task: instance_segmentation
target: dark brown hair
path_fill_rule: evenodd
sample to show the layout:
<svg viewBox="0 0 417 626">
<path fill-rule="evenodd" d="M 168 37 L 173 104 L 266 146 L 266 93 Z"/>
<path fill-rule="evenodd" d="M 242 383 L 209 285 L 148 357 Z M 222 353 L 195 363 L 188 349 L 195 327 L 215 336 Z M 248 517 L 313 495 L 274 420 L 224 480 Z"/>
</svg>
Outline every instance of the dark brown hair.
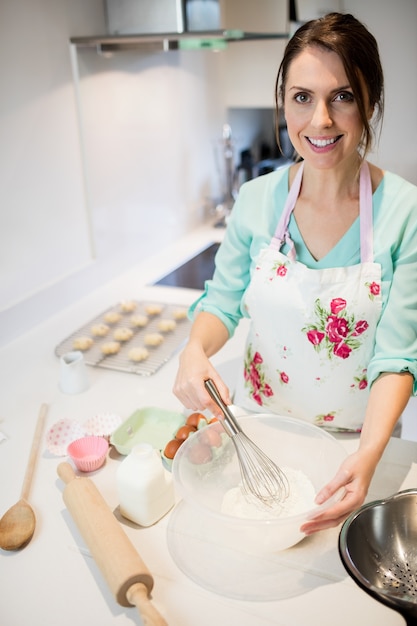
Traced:
<svg viewBox="0 0 417 626">
<path fill-rule="evenodd" d="M 363 125 L 363 134 L 360 147 L 364 157 L 371 148 L 374 136 L 374 131 L 367 116 L 367 97 L 374 112 L 375 127 L 382 122 L 384 106 L 384 81 L 377 41 L 364 25 L 350 14 L 330 13 L 324 17 L 306 22 L 295 33 L 288 43 L 278 71 L 275 88 L 277 123 L 278 125 L 280 105 L 283 107 L 287 77 L 291 62 L 303 51 L 310 46 L 319 46 L 334 52 L 340 57 L 355 98 Z"/>
</svg>

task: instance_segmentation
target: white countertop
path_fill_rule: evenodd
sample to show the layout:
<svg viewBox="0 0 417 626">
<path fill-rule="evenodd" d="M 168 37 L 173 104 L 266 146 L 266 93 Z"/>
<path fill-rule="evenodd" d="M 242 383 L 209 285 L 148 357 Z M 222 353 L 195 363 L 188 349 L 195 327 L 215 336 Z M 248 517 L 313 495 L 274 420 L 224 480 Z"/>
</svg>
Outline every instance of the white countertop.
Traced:
<svg viewBox="0 0 417 626">
<path fill-rule="evenodd" d="M 125 419 L 138 408 L 152 406 L 182 411 L 181 407 L 171 391 L 177 367 L 176 355 L 153 376 L 148 377 L 89 367 L 90 386 L 86 392 L 74 396 L 62 394 L 58 388 L 59 362 L 54 353 L 55 346 L 77 328 L 122 299 L 131 298 L 150 301 L 163 301 L 187 305 L 196 297 L 196 291 L 166 287 L 146 287 L 147 283 L 156 279 L 221 235 L 216 230 L 197 231 L 163 253 L 124 274 L 0 350 L 0 430 L 7 438 L 0 443 L 0 470 L 1 476 L 0 515 L 19 499 L 38 411 L 43 402 L 49 405 L 46 430 L 59 419 L 69 417 L 82 422 L 100 412 L 113 412 Z M 405 622 L 399 614 L 385 607 L 360 590 L 344 571 L 337 552 L 338 528 L 328 531 L 298 544 L 295 554 L 305 569 L 305 585 L 292 597 L 283 595 L 279 600 L 260 602 L 235 600 L 209 591 L 195 583 L 178 569 L 168 550 L 166 533 L 171 513 L 152 527 L 144 529 L 124 522 L 123 527 L 154 576 L 153 603 L 171 626 L 228 626 L 235 623 L 241 626 L 331 626 L 372 625 L 397 626 Z M 89 555 L 62 499 L 63 484 L 57 476 L 56 468 L 65 457 L 53 457 L 42 444 L 29 499 L 37 515 L 37 527 L 32 541 L 20 552 L 0 552 L 0 576 L 1 584 L 0 621 L 6 626 L 70 626 L 143 624 L 136 609 L 120 607 L 113 598 L 93 560 Z M 392 494 L 399 489 L 417 455 L 417 443 L 392 439 L 372 484 L 368 500 Z M 118 507 L 115 479 L 115 472 L 122 458 L 113 449 L 102 469 L 91 476 L 112 510 Z M 232 341 L 213 360 L 232 386 L 236 359 L 241 349 L 246 327 L 242 324 Z M 347 437 L 342 440 L 348 450 L 354 449 L 357 440 Z M 314 549 L 321 557 L 313 564 L 310 557 Z"/>
</svg>

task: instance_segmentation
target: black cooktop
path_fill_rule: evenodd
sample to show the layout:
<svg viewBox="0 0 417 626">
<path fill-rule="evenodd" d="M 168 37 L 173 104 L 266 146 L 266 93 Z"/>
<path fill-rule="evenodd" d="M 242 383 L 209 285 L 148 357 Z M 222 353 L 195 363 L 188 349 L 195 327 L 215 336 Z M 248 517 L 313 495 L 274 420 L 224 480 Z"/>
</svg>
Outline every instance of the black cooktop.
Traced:
<svg viewBox="0 0 417 626">
<path fill-rule="evenodd" d="M 154 284 L 159 285 L 187 288 L 203 290 L 205 281 L 212 277 L 214 270 L 214 258 L 220 244 L 214 243 L 207 248 L 185 263 L 177 268 L 167 275 L 162 278 Z"/>
</svg>

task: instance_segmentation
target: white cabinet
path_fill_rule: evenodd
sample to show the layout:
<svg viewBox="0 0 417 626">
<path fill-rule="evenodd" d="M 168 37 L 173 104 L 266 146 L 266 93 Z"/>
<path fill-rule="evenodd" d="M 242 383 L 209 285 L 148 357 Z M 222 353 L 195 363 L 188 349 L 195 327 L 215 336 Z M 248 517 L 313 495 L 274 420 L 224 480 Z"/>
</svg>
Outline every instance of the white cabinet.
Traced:
<svg viewBox="0 0 417 626">
<path fill-rule="evenodd" d="M 287 39 L 268 39 L 229 43 L 227 49 L 222 52 L 223 86 L 226 107 L 269 108 L 274 107 L 274 86 L 277 73 Z M 289 27 L 288 4 L 287 0 L 259 0 L 255 1 L 229 0 L 220 0 L 222 22 L 227 28 L 252 33 L 276 34 L 288 32 Z"/>
<path fill-rule="evenodd" d="M 288 0 L 220 0 L 221 23 L 226 29 L 241 30 L 246 32 L 271 33 L 286 32 L 288 25 Z"/>
<path fill-rule="evenodd" d="M 221 53 L 224 57 L 222 64 L 222 82 L 226 107 L 265 108 L 273 108 L 275 102 L 274 89 L 277 72 L 287 40 L 277 39 L 275 40 L 235 42 L 231 44 Z"/>
<path fill-rule="evenodd" d="M 113 35 L 147 33 L 145 34 L 158 33 L 169 33 L 182 32 L 184 28 L 184 21 L 180 3 L 176 0 L 106 0 L 105 4 L 107 21 L 108 33 Z"/>
</svg>

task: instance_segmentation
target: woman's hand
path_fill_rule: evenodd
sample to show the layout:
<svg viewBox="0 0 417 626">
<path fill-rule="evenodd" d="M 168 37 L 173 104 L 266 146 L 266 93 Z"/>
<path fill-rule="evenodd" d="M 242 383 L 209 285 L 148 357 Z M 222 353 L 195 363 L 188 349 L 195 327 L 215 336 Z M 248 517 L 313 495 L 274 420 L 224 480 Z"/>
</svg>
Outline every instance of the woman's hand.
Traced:
<svg viewBox="0 0 417 626">
<path fill-rule="evenodd" d="M 300 529 L 307 534 L 339 525 L 349 515 L 363 504 L 369 488 L 370 483 L 378 463 L 384 451 L 395 426 L 412 393 L 413 385 L 413 377 L 408 371 L 399 373 L 381 373 L 371 387 L 366 414 L 361 434 L 358 451 L 346 458 L 336 475 L 317 495 L 316 502 L 321 505 L 340 488 L 344 488 L 345 492 L 341 500 L 330 508 L 318 514 Z"/>
<path fill-rule="evenodd" d="M 217 387 L 222 398 L 226 404 L 231 404 L 230 392 L 208 359 L 221 348 L 228 339 L 228 332 L 220 320 L 210 313 L 200 312 L 193 325 L 188 343 L 179 358 L 179 367 L 174 385 L 173 392 L 186 408 L 195 411 L 210 410 L 215 417 L 222 417 L 220 409 L 211 398 L 204 385 L 205 380 L 211 378 Z"/>
<path fill-rule="evenodd" d="M 340 467 L 336 475 L 316 496 L 316 504 L 322 504 L 340 489 L 344 489 L 344 494 L 341 500 L 329 508 L 319 513 L 301 527 L 301 531 L 308 535 L 318 531 L 337 526 L 345 520 L 349 515 L 363 504 L 376 468 L 377 460 L 373 458 L 369 451 L 359 450 L 347 457 Z"/>
<path fill-rule="evenodd" d="M 189 344 L 180 356 L 180 363 L 173 389 L 173 392 L 186 408 L 195 411 L 209 410 L 215 417 L 221 417 L 222 413 L 218 407 L 213 401 L 207 391 L 203 382 L 209 378 L 213 380 L 226 404 L 230 404 L 231 402 L 229 390 L 216 371 L 202 349 L 197 345 Z"/>
</svg>

